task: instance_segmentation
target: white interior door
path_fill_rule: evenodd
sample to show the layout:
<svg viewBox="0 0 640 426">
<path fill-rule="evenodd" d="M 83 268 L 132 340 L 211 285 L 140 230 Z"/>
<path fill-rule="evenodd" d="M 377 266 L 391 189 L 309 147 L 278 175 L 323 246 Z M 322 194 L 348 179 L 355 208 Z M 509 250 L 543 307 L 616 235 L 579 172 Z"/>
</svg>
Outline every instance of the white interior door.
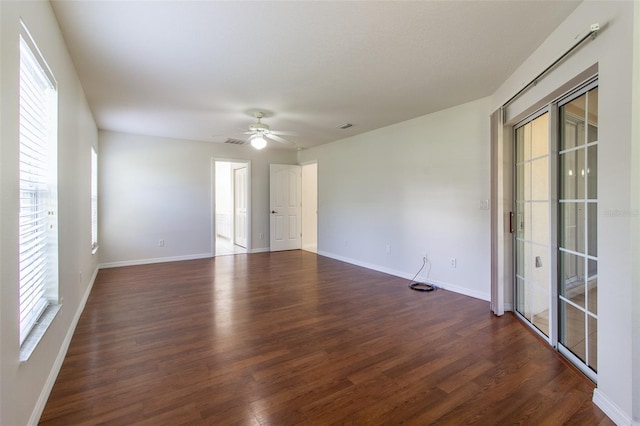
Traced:
<svg viewBox="0 0 640 426">
<path fill-rule="evenodd" d="M 275 251 L 301 249 L 301 167 L 297 165 L 290 165 L 270 164 L 270 250 Z"/>
<path fill-rule="evenodd" d="M 234 176 L 234 241 L 236 245 L 246 248 L 247 244 L 247 167 L 242 167 L 233 170 Z"/>
</svg>

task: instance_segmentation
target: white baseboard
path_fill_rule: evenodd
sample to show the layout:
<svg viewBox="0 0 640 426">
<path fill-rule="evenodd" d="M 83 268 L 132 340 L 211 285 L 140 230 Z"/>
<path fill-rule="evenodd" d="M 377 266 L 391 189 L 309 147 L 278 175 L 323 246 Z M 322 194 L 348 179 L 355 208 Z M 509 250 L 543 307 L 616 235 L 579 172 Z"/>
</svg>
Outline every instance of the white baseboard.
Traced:
<svg viewBox="0 0 640 426">
<path fill-rule="evenodd" d="M 31 414 L 28 425 L 37 425 L 43 412 L 60 370 L 66 355 L 72 338 L 81 315 L 84 310 L 86 303 L 91 292 L 100 267 L 96 267 L 93 273 L 88 286 L 80 302 L 62 343 L 60 349 L 51 369 L 43 388 Z"/>
<path fill-rule="evenodd" d="M 117 267 L 142 265 L 160 263 L 190 260 L 203 259 L 212 257 L 211 253 L 202 253 L 204 254 L 199 254 L 179 256 L 158 258 L 144 259 L 133 260 L 127 261 L 122 261 L 103 263 L 99 265 L 99 269 L 104 269 Z"/>
<path fill-rule="evenodd" d="M 637 425 L 637 422 L 633 423 L 631 417 L 622 410 L 597 388 L 594 391 L 592 400 L 596 406 L 598 406 L 617 426 L 626 426 Z"/>
<path fill-rule="evenodd" d="M 395 276 L 408 279 L 409 280 L 413 278 L 413 275 L 389 268 L 377 265 L 346 257 L 332 253 L 319 250 L 317 254 L 347 263 L 362 267 Z M 421 279 L 423 278 L 417 277 Z"/>
<path fill-rule="evenodd" d="M 338 260 L 358 266 L 395 276 L 411 280 L 415 274 L 408 273 L 381 266 L 353 259 L 323 251 L 318 251 L 318 254 L 327 257 Z M 486 301 L 490 301 L 490 294 L 472 290 L 450 283 L 429 279 L 427 283 L 436 285 L 436 287 L 475 298 Z M 420 276 L 415 277 L 417 281 L 427 281 L 426 277 Z"/>
<path fill-rule="evenodd" d="M 258 253 L 269 252 L 270 250 L 270 248 L 268 247 L 264 247 L 262 248 L 254 248 L 249 251 L 249 253 Z"/>
<path fill-rule="evenodd" d="M 430 283 L 436 284 L 437 287 L 460 294 L 464 295 L 485 301 L 490 302 L 490 294 L 473 290 L 460 286 L 453 284 L 448 283 L 434 280 L 429 280 Z"/>
</svg>

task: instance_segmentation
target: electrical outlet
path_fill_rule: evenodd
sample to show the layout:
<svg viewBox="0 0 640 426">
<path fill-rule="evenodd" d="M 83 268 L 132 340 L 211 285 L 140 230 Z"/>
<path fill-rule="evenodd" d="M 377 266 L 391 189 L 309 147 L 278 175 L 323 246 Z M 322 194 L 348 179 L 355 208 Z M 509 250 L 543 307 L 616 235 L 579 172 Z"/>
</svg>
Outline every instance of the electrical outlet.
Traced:
<svg viewBox="0 0 640 426">
<path fill-rule="evenodd" d="M 428 256 L 426 252 L 423 255 L 423 260 L 422 258 L 423 262 L 425 262 L 426 264 L 428 257 Z"/>
<path fill-rule="evenodd" d="M 165 242 L 164 239 L 160 239 L 159 241 L 158 239 L 158 247 L 164 247 Z"/>
<path fill-rule="evenodd" d="M 455 258 L 450 258 L 450 264 L 451 268 L 456 268 L 457 266 L 457 259 Z"/>
<path fill-rule="evenodd" d="M 264 233 L 260 233 L 260 239 L 263 240 L 264 238 Z"/>
</svg>

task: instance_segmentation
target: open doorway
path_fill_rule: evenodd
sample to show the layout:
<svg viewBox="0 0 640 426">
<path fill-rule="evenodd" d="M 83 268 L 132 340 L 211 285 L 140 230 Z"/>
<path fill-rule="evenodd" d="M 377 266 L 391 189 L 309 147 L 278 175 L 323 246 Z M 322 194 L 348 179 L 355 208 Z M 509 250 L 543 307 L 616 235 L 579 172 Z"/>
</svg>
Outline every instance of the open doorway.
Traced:
<svg viewBox="0 0 640 426">
<path fill-rule="evenodd" d="M 214 252 L 215 256 L 247 253 L 249 249 L 249 231 L 250 227 L 249 208 L 249 193 L 250 171 L 248 162 L 216 160 L 214 164 L 214 192 L 215 196 L 214 209 Z"/>
</svg>

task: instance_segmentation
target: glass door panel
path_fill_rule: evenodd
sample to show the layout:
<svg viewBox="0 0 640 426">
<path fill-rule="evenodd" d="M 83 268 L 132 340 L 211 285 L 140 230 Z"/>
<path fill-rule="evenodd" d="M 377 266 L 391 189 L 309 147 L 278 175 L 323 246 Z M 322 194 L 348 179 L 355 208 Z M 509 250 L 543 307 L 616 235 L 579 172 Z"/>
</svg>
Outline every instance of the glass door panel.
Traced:
<svg viewBox="0 0 640 426">
<path fill-rule="evenodd" d="M 598 88 L 595 87 L 559 105 L 560 128 L 558 186 L 559 184 L 558 269 L 558 344 L 565 348 L 593 372 L 597 371 L 597 202 Z"/>
<path fill-rule="evenodd" d="M 516 288 L 516 311 L 533 326 L 546 336 L 549 337 L 550 311 L 550 280 L 551 276 L 550 263 L 550 206 L 549 163 L 550 159 L 549 126 L 549 112 L 544 113 L 522 124 L 515 129 L 516 177 L 515 211 L 516 219 L 515 240 Z"/>
</svg>

